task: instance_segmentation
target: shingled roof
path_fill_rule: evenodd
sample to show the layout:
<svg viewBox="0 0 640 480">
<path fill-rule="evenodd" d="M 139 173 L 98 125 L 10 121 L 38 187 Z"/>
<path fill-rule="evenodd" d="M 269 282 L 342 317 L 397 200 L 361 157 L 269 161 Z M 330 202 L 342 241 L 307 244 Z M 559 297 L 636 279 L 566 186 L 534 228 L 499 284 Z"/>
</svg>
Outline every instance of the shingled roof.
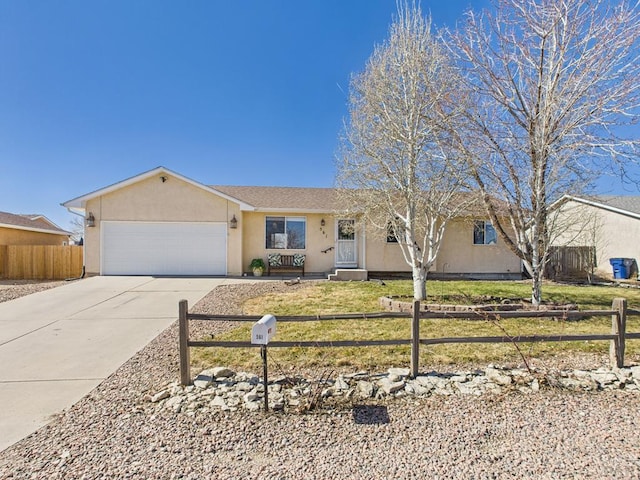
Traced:
<svg viewBox="0 0 640 480">
<path fill-rule="evenodd" d="M 39 214 L 15 214 L 0 211 L 0 227 L 11 228 L 63 235 L 70 235 L 70 232 L 64 231 L 44 216 Z"/>
<path fill-rule="evenodd" d="M 302 187 L 241 186 L 226 186 L 212 185 L 207 187 L 252 206 L 259 211 L 274 211 L 331 213 L 339 210 L 338 203 L 338 191 L 334 188 Z M 477 192 L 468 192 L 461 194 L 461 199 L 466 205 L 463 215 L 481 216 L 485 214 L 485 209 Z"/>
<path fill-rule="evenodd" d="M 640 218 L 640 196 L 627 196 L 601 195 L 586 197 L 579 197 L 567 195 L 560 201 L 572 200 L 629 216 Z"/>
<path fill-rule="evenodd" d="M 239 186 L 221 185 L 206 185 L 183 176 L 162 166 L 73 199 L 63 203 L 66 208 L 80 214 L 85 214 L 86 203 L 90 200 L 157 175 L 170 175 L 191 184 L 208 192 L 216 194 L 226 199 L 239 202 L 241 210 L 271 212 L 312 213 L 332 213 L 343 210 L 339 205 L 338 190 L 334 188 L 312 187 Z M 476 197 L 474 206 L 470 201 L 465 215 L 482 215 L 484 211 L 481 200 Z M 478 195 L 473 192 L 465 195 Z"/>
<path fill-rule="evenodd" d="M 336 208 L 336 190 L 332 188 L 290 187 L 239 186 L 211 186 L 209 187 L 252 206 L 259 210 L 269 210 L 276 211 L 281 210 L 315 212 L 333 212 Z"/>
<path fill-rule="evenodd" d="M 623 196 L 604 195 L 595 197 L 595 201 L 599 202 L 616 209 L 622 210 L 640 215 L 640 196 Z"/>
</svg>

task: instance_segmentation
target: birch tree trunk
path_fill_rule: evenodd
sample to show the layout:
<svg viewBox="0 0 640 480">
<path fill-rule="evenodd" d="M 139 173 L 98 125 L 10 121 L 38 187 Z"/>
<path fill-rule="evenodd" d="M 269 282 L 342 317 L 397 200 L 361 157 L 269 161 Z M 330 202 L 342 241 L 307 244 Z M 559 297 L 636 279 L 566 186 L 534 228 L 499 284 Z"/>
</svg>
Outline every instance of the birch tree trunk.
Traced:
<svg viewBox="0 0 640 480">
<path fill-rule="evenodd" d="M 466 182 L 465 165 L 451 146 L 451 134 L 457 118 L 462 116 L 464 99 L 459 97 L 461 80 L 445 49 L 431 30 L 430 21 L 423 17 L 418 6 L 404 2 L 398 4 L 398 15 L 391 25 L 387 40 L 375 48 L 363 72 L 352 77 L 350 93 L 350 117 L 345 129 L 336 183 L 340 188 L 344 212 L 357 215 L 367 222 L 369 233 L 376 229 L 382 238 L 392 233 L 413 277 L 415 299 L 425 299 L 427 273 L 435 261 L 447 222 L 465 208 L 468 197 L 461 197 L 460 192 Z"/>
</svg>

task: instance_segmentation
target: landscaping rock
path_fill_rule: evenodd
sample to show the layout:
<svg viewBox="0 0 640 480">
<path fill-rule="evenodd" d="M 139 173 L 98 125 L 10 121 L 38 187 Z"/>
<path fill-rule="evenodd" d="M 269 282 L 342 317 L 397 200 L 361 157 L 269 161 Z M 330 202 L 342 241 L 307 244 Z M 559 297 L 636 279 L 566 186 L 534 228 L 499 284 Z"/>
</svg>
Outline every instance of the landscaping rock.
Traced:
<svg viewBox="0 0 640 480">
<path fill-rule="evenodd" d="M 389 368 L 388 371 L 389 376 L 405 377 L 409 376 L 410 372 L 410 368 Z"/>
<path fill-rule="evenodd" d="M 401 380 L 399 381 L 394 381 L 392 378 L 386 377 L 379 380 L 378 384 L 384 393 L 388 395 L 395 393 L 405 388 L 405 382 Z"/>
<path fill-rule="evenodd" d="M 485 372 L 486 377 L 492 382 L 498 385 L 505 386 L 510 385 L 513 381 L 511 376 L 505 374 L 501 371 L 491 367 L 488 367 Z"/>
<path fill-rule="evenodd" d="M 375 392 L 375 388 L 373 383 L 368 381 L 361 380 L 357 382 L 357 389 L 358 393 L 361 398 L 370 398 L 374 396 Z"/>
<path fill-rule="evenodd" d="M 226 367 L 216 367 L 211 370 L 212 375 L 217 379 L 220 378 L 227 378 L 235 376 L 235 372 L 232 370 Z"/>
<path fill-rule="evenodd" d="M 341 376 L 339 376 L 336 380 L 334 386 L 335 389 L 339 391 L 346 391 L 350 389 L 350 386 L 345 379 Z"/>
<path fill-rule="evenodd" d="M 549 387 L 579 391 L 584 391 L 624 389 L 630 392 L 640 392 L 640 367 L 614 370 L 600 369 L 592 371 L 584 370 L 573 370 L 547 373 L 535 372 L 531 373 L 521 369 L 504 369 L 489 365 L 484 371 L 460 372 L 446 375 L 433 373 L 408 379 L 409 369 L 389 369 L 388 375 L 376 378 L 361 371 L 356 374 L 340 375 L 321 391 L 322 403 L 347 402 L 354 398 L 367 399 L 399 398 L 407 395 L 421 397 L 432 395 L 468 395 L 477 396 L 503 393 L 509 389 L 526 394 L 538 393 L 541 388 L 539 378 L 545 377 L 545 382 Z M 147 395 L 149 404 L 177 412 L 188 411 L 208 406 L 224 410 L 242 408 L 252 411 L 259 409 L 264 400 L 264 387 L 258 376 L 248 373 L 233 373 L 230 369 L 220 368 L 203 371 L 194 381 L 195 386 L 182 387 L 176 383 L 166 385 L 155 394 Z M 269 384 L 269 398 L 270 408 L 279 409 L 297 408 L 303 404 L 310 404 L 312 392 L 317 391 L 312 382 L 304 379 L 299 379 L 296 385 L 286 382 Z M 216 375 L 222 375 L 224 382 L 208 381 Z"/>
<path fill-rule="evenodd" d="M 156 403 L 162 400 L 169 398 L 172 394 L 167 390 L 162 390 L 162 391 L 156 394 L 151 397 L 151 402 Z"/>
<path fill-rule="evenodd" d="M 215 396 L 210 403 L 210 406 L 214 407 L 218 407 L 224 410 L 228 408 L 226 403 L 223 397 L 221 396 Z"/>
<path fill-rule="evenodd" d="M 204 389 L 208 387 L 213 383 L 214 379 L 215 378 L 211 375 L 201 373 L 201 374 L 196 377 L 193 383 L 195 387 L 202 389 Z"/>
</svg>

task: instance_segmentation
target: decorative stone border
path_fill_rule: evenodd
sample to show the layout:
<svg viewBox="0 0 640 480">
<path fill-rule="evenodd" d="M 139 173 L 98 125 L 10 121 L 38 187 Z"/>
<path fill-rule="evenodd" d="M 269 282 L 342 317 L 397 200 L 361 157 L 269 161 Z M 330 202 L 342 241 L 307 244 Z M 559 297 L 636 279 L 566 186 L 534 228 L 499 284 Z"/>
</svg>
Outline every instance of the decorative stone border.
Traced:
<svg viewBox="0 0 640 480">
<path fill-rule="evenodd" d="M 537 307 L 527 303 L 508 303 L 490 304 L 468 305 L 445 304 L 421 303 L 420 310 L 424 312 L 435 311 L 503 311 L 526 310 L 578 310 L 577 305 L 573 304 L 561 305 L 542 305 Z M 413 302 L 399 300 L 400 297 L 388 296 L 384 296 L 379 299 L 380 306 L 392 312 L 412 312 L 413 308 Z"/>
<path fill-rule="evenodd" d="M 622 390 L 640 395 L 640 365 L 618 369 L 600 368 L 596 370 L 535 371 L 529 372 L 522 369 L 510 369 L 489 365 L 484 370 L 462 371 L 447 374 L 435 372 L 425 373 L 411 380 L 408 368 L 389 368 L 387 373 L 373 374 L 362 372 L 339 376 L 319 382 L 301 378 L 293 379 L 282 377 L 269 382 L 268 387 L 269 408 L 273 410 L 302 413 L 313 409 L 317 406 L 331 407 L 341 403 L 352 403 L 365 400 L 377 401 L 408 396 L 421 397 L 436 395 L 500 395 L 509 392 L 533 394 L 544 388 L 556 388 L 574 391 Z M 264 400 L 264 386 L 259 377 L 251 373 L 233 371 L 225 367 L 218 367 L 201 372 L 190 386 L 183 387 L 177 382 L 166 384 L 153 394 L 147 394 L 142 403 L 143 409 L 152 413 L 161 408 L 194 416 L 195 411 L 206 412 L 245 410 L 257 411 L 262 409 Z"/>
</svg>

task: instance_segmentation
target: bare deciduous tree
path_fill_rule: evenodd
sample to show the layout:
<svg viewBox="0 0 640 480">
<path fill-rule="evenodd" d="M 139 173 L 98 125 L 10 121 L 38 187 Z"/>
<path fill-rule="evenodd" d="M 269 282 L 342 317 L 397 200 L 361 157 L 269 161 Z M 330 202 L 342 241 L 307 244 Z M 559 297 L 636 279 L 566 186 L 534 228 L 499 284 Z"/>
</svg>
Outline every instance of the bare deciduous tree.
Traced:
<svg viewBox="0 0 640 480">
<path fill-rule="evenodd" d="M 397 238 L 405 260 L 412 270 L 415 299 L 426 299 L 426 278 L 440 247 L 446 223 L 465 205 L 458 193 L 464 178 L 462 164 L 452 154 L 450 128 L 462 109 L 458 95 L 460 83 L 458 73 L 432 31 L 430 21 L 424 18 L 418 5 L 399 4 L 397 17 L 392 23 L 387 41 L 376 47 L 363 72 L 353 77 L 350 92 L 350 120 L 348 124 L 338 167 L 337 183 L 343 196 L 343 204 L 361 216 L 384 236 L 389 232 Z"/>
<path fill-rule="evenodd" d="M 71 227 L 70 232 L 72 233 L 71 238 L 76 244 L 83 238 L 85 225 L 84 224 L 84 219 L 76 216 L 71 219 L 69 223 Z"/>
<path fill-rule="evenodd" d="M 639 60 L 640 15 L 637 8 L 622 2 L 578 0 L 496 0 L 496 13 L 468 14 L 466 25 L 449 39 L 464 64 L 474 107 L 469 114 L 470 126 L 464 132 L 464 150 L 469 157 L 475 179 L 484 197 L 487 211 L 500 235 L 513 252 L 520 257 L 533 279 L 532 300 L 537 305 L 541 300 L 542 278 L 551 236 L 548 218 L 548 207 L 566 193 L 582 193 L 605 170 L 615 163 L 624 173 L 629 161 L 638 161 L 638 139 L 624 138 L 624 127 L 637 121 L 640 103 Z M 508 220 L 501 219 L 496 213 L 494 199 L 508 203 Z"/>
</svg>

